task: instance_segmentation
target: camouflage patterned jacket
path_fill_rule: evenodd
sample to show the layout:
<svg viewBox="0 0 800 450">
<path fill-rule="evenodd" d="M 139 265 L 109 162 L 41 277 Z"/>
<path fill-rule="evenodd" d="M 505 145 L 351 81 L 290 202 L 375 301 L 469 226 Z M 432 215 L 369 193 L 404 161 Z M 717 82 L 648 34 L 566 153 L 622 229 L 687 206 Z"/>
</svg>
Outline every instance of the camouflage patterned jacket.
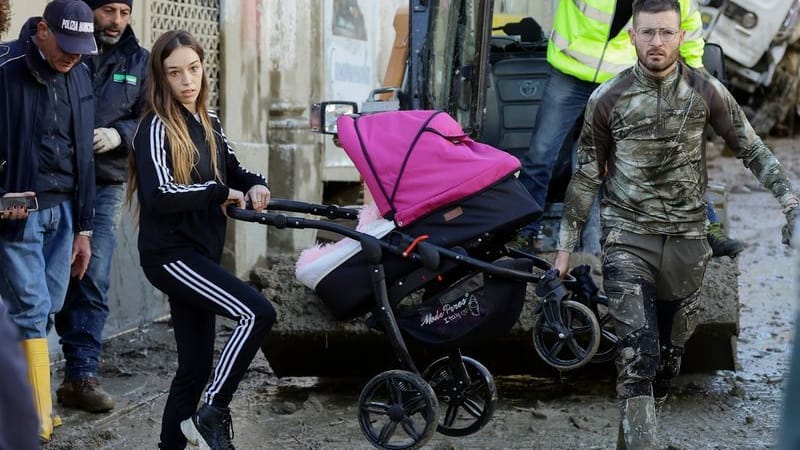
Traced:
<svg viewBox="0 0 800 450">
<path fill-rule="evenodd" d="M 637 65 L 622 72 L 597 88 L 588 102 L 578 152 L 578 168 L 567 189 L 558 243 L 559 250 L 573 251 L 595 196 L 602 185 L 601 219 L 603 227 L 614 227 L 641 234 L 659 234 L 697 238 L 705 238 L 706 205 L 704 197 L 707 179 L 704 148 L 702 144 L 704 128 L 708 123 L 767 189 L 771 191 L 784 207 L 798 204 L 794 191 L 780 164 L 752 128 L 738 104 L 723 85 L 704 71 L 696 71 L 680 63 L 677 70 L 663 79 L 655 79 Z"/>
</svg>

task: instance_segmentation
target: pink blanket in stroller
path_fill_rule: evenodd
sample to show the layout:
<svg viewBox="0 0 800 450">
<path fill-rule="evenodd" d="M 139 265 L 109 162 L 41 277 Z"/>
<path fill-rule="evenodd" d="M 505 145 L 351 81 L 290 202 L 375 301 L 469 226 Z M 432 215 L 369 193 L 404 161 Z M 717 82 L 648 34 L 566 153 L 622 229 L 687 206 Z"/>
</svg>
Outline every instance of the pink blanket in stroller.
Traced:
<svg viewBox="0 0 800 450">
<path fill-rule="evenodd" d="M 393 219 L 398 227 L 405 227 L 437 209 L 476 193 L 518 170 L 521 164 L 514 156 L 488 145 L 477 142 L 466 135 L 458 123 L 446 113 L 437 111 L 414 110 L 384 112 L 361 116 L 343 116 L 338 119 L 338 136 L 346 152 L 363 178 L 375 200 L 381 215 L 388 219 Z"/>
</svg>

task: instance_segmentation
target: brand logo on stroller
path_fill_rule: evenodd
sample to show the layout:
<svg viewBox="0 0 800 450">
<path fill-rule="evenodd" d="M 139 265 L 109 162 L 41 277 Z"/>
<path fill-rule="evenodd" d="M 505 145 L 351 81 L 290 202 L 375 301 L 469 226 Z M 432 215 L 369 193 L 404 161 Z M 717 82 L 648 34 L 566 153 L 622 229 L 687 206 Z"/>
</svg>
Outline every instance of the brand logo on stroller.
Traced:
<svg viewBox="0 0 800 450">
<path fill-rule="evenodd" d="M 438 323 L 447 324 L 457 321 L 462 318 L 469 315 L 476 316 L 480 316 L 480 305 L 476 296 L 472 293 L 466 293 L 457 301 L 441 305 L 441 307 L 431 312 L 426 313 L 423 317 L 420 326 L 424 326 L 433 325 Z"/>
</svg>

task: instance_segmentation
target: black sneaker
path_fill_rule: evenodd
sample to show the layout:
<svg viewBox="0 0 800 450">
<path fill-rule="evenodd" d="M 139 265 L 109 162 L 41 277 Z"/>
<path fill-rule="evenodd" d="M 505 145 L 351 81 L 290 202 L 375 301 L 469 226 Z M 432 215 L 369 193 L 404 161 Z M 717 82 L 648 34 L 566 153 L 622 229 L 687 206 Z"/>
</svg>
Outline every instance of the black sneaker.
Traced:
<svg viewBox="0 0 800 450">
<path fill-rule="evenodd" d="M 182 431 L 190 445 L 199 446 L 205 445 L 211 450 L 236 450 L 232 443 L 233 435 L 232 419 L 228 408 L 219 408 L 204 403 L 199 410 L 190 418 L 183 421 L 180 426 Z"/>
<path fill-rule="evenodd" d="M 727 256 L 734 258 L 744 249 L 744 244 L 742 241 L 728 237 L 723 230 L 720 223 L 712 223 L 707 226 L 707 239 L 712 249 L 714 257 Z"/>
</svg>

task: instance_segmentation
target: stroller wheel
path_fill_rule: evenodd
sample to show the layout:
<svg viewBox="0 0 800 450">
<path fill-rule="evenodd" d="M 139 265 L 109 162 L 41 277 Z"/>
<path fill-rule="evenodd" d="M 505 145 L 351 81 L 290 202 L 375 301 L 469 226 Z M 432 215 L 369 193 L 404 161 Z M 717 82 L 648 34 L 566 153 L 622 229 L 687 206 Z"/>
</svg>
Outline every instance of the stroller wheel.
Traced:
<svg viewBox="0 0 800 450">
<path fill-rule="evenodd" d="M 446 411 L 440 419 L 437 429 L 440 433 L 450 436 L 463 436 L 471 434 L 481 429 L 490 420 L 493 415 L 497 400 L 497 390 L 492 375 L 482 364 L 471 358 L 462 356 L 460 362 L 450 357 L 444 357 L 435 361 L 425 369 L 423 376 L 431 385 L 440 403 L 446 405 Z"/>
<path fill-rule="evenodd" d="M 602 363 L 609 362 L 615 359 L 617 355 L 619 339 L 615 333 L 613 326 L 612 316 L 608 313 L 608 299 L 604 296 L 596 296 L 592 301 L 594 305 L 593 309 L 597 318 L 600 328 L 601 338 L 597 352 L 591 360 L 592 363 Z"/>
<path fill-rule="evenodd" d="M 379 374 L 370 380 L 361 392 L 358 404 L 358 412 L 359 424 L 364 435 L 375 448 L 393 450 L 416 449 L 424 445 L 433 435 L 436 429 L 438 404 L 437 398 L 431 386 L 420 376 L 411 372 L 399 370 L 391 370 Z"/>
<path fill-rule="evenodd" d="M 548 323 L 543 313 L 534 314 L 532 329 L 533 341 L 535 349 L 542 359 L 550 365 L 560 370 L 571 370 L 581 367 L 592 360 L 598 349 L 601 335 L 599 324 L 594 314 L 590 308 L 576 301 L 566 300 L 561 303 L 561 315 L 566 333 L 560 333 Z"/>
</svg>

